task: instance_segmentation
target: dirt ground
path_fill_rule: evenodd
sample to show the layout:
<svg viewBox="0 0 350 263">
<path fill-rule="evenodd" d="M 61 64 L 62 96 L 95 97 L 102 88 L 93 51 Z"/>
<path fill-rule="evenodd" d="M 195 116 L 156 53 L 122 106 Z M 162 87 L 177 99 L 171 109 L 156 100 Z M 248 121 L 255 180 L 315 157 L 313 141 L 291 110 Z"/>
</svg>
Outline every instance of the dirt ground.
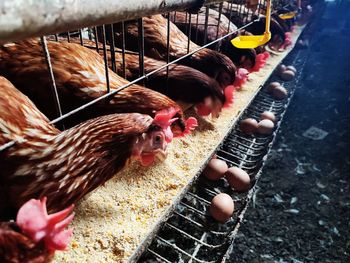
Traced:
<svg viewBox="0 0 350 263">
<path fill-rule="evenodd" d="M 277 263 L 292 262 L 350 262 L 350 131 L 350 1 L 343 1 L 342 4 L 328 3 L 325 12 L 317 20 L 317 29 L 312 36 L 307 59 L 302 78 L 302 84 L 297 90 L 283 122 L 277 139 L 258 185 L 258 190 L 249 207 L 238 235 L 234 242 L 234 249 L 230 258 L 230 262 L 252 262 Z M 315 140 L 303 136 L 304 132 L 313 126 L 325 131 L 323 139 Z"/>
</svg>

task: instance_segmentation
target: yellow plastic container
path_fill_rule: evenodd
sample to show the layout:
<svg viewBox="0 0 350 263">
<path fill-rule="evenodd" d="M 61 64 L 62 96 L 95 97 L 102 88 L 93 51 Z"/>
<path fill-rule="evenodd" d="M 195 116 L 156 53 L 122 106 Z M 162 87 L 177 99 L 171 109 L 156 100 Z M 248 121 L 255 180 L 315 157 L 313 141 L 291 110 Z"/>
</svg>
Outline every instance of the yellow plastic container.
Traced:
<svg viewBox="0 0 350 263">
<path fill-rule="evenodd" d="M 296 16 L 296 12 L 287 12 L 289 13 L 281 14 L 280 13 L 279 17 L 284 20 L 286 20 L 294 18 Z"/>
<path fill-rule="evenodd" d="M 265 27 L 265 31 L 263 35 L 251 36 L 239 36 L 231 40 L 231 42 L 235 47 L 243 49 L 251 48 L 255 48 L 261 45 L 263 45 L 267 43 L 271 38 L 270 26 L 271 12 L 271 0 L 267 1 L 266 22 Z"/>
</svg>

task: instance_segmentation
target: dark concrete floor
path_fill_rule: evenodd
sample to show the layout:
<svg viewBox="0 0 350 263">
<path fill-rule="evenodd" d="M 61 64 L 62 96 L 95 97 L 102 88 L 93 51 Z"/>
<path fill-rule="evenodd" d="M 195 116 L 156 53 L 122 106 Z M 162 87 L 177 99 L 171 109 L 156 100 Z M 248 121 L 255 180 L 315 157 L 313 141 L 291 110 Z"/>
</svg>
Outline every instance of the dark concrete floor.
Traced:
<svg viewBox="0 0 350 263">
<path fill-rule="evenodd" d="M 350 1 L 343 1 L 342 4 L 329 3 L 321 18 L 316 19 L 317 29 L 312 36 L 306 65 L 302 74 L 302 84 L 297 90 L 280 129 L 278 137 L 258 185 L 255 201 L 251 203 L 234 244 L 234 250 L 230 258 L 230 262 L 350 262 L 350 68 Z M 323 140 L 314 140 L 304 137 L 303 134 L 312 125 L 329 133 Z"/>
</svg>

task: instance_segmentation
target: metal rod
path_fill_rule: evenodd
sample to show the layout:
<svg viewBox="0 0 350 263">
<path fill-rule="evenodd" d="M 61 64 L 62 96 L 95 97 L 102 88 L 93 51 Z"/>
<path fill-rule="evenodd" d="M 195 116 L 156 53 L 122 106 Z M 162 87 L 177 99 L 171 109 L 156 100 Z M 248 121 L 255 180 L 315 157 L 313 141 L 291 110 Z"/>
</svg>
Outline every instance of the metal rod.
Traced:
<svg viewBox="0 0 350 263">
<path fill-rule="evenodd" d="M 249 9 L 248 8 L 244 8 L 243 11 L 243 23 L 246 23 L 246 21 L 249 21 Z M 243 6 L 242 4 L 241 7 Z"/>
<path fill-rule="evenodd" d="M 203 261 L 192 257 L 192 255 L 182 249 L 175 244 L 173 244 L 163 238 L 162 238 L 158 236 L 156 236 L 157 239 L 169 246 L 183 254 L 187 256 L 196 262 L 203 263 L 201 262 L 205 263 L 204 262 L 206 263 L 206 261 Z"/>
<path fill-rule="evenodd" d="M 188 34 L 188 30 L 189 32 L 188 27 L 189 27 L 188 23 L 184 23 L 186 24 L 185 32 L 184 32 L 187 36 Z M 185 15 L 185 20 L 183 21 L 187 22 L 188 12 L 186 12 Z"/>
<path fill-rule="evenodd" d="M 207 235 L 207 234 L 208 233 L 204 232 L 201 237 L 199 244 L 198 242 L 192 254 L 192 256 L 190 260 L 189 259 L 189 263 L 192 263 L 194 258 L 195 260 L 196 258 L 196 257 L 199 251 L 203 244 L 203 239 L 204 241 Z"/>
<path fill-rule="evenodd" d="M 141 18 L 139 19 L 138 20 L 138 37 L 139 55 L 139 76 L 141 77 L 145 75 L 144 66 L 144 34 L 143 19 Z M 144 85 L 144 80 L 143 78 L 141 84 Z"/>
<path fill-rule="evenodd" d="M 71 32 L 67 31 L 67 40 L 70 44 L 70 33 Z"/>
<path fill-rule="evenodd" d="M 190 51 L 191 35 L 192 34 L 191 29 L 191 21 L 192 15 L 190 12 L 189 16 L 189 20 L 188 25 L 189 25 L 188 38 L 187 49 L 187 53 L 191 52 Z"/>
<path fill-rule="evenodd" d="M 123 72 L 123 76 L 126 80 L 126 71 L 125 54 L 125 50 L 126 46 L 125 41 L 125 25 L 124 20 L 122 23 L 121 21 L 122 31 L 122 62 Z"/>
<path fill-rule="evenodd" d="M 218 22 L 217 27 L 216 40 L 219 36 L 220 27 L 221 19 L 222 11 L 223 7 L 223 3 L 220 3 L 219 5 L 219 9 Z M 218 42 L 215 47 L 216 50 L 219 50 L 220 43 Z M 229 33 L 229 31 L 226 32 Z"/>
<path fill-rule="evenodd" d="M 170 18 L 170 13 L 168 13 L 167 16 L 167 60 L 166 58 L 167 65 L 170 61 L 170 40 L 171 35 L 170 25 L 171 27 Z M 169 93 L 168 87 L 169 89 L 169 66 L 167 66 L 166 69 L 166 90 L 165 94 L 169 94 L 168 91 Z"/>
<path fill-rule="evenodd" d="M 108 62 L 107 52 L 106 45 L 106 38 L 105 29 L 105 25 L 103 25 L 102 28 L 102 32 L 103 42 L 102 40 L 103 48 L 103 55 L 105 66 L 105 71 L 106 83 L 107 93 L 111 92 L 110 91 L 109 74 L 108 69 L 109 71 Z"/>
<path fill-rule="evenodd" d="M 166 263 L 172 263 L 172 262 L 163 257 L 151 249 L 149 247 L 147 250 L 155 256 L 161 260 Z"/>
<path fill-rule="evenodd" d="M 82 29 L 79 29 L 79 33 L 80 43 L 83 47 L 84 46 L 82 33 Z"/>
<path fill-rule="evenodd" d="M 98 25 L 107 24 L 153 15 L 178 10 L 185 10 L 196 4 L 197 0 L 169 0 L 165 1 L 153 0 L 142 1 L 138 0 L 106 0 L 102 1 L 80 0 L 59 0 L 54 1 L 40 0 L 31 1 L 25 0 L 2 0 L 0 3 L 0 44 L 36 36 L 47 35 L 70 30 Z M 206 4 L 217 2 L 224 0 L 207 0 Z"/>
<path fill-rule="evenodd" d="M 196 23 L 196 30 L 195 39 L 195 43 L 198 43 L 198 35 L 199 31 L 198 27 L 199 21 L 199 15 L 197 12 Z"/>
<path fill-rule="evenodd" d="M 232 16 L 233 2 L 233 0 L 231 0 L 230 5 L 230 10 L 229 21 L 227 30 L 228 34 L 230 32 L 230 28 Z"/>
<path fill-rule="evenodd" d="M 115 42 L 114 33 L 113 24 L 109 25 L 111 26 L 110 37 L 110 45 L 111 61 L 111 65 L 112 71 L 117 72 L 116 64 L 115 47 Z"/>
<path fill-rule="evenodd" d="M 99 43 L 98 38 L 97 27 L 96 26 L 93 28 L 95 40 L 96 50 L 98 54 L 99 52 Z"/>
<path fill-rule="evenodd" d="M 166 226 L 172 229 L 193 240 L 202 245 L 212 249 L 212 248 L 216 248 L 221 246 L 222 245 L 218 245 L 214 246 L 204 242 L 202 238 L 201 240 L 195 237 L 190 234 L 189 234 L 181 229 L 172 225 L 167 222 L 166 221 L 165 226 Z M 196 256 L 194 255 L 193 255 L 194 257 Z"/>
<path fill-rule="evenodd" d="M 51 84 L 52 92 L 54 99 L 55 107 L 58 114 L 58 116 L 62 117 L 61 105 L 60 102 L 57 89 L 52 67 L 49 50 L 48 50 L 46 38 L 47 37 L 43 36 L 41 38 L 41 42 L 44 54 L 49 73 L 49 77 Z"/>
<path fill-rule="evenodd" d="M 209 12 L 209 8 L 207 5 L 206 9 L 205 18 L 204 33 L 204 38 L 203 43 L 204 45 L 207 43 L 207 39 L 208 31 L 207 33 L 208 27 L 208 22 Z"/>
</svg>

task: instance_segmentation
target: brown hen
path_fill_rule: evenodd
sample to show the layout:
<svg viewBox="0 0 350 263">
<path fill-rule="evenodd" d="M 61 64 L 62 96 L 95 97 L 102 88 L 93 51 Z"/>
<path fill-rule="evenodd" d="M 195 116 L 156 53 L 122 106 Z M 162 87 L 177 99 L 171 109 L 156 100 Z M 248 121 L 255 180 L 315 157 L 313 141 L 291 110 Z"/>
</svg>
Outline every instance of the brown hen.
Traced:
<svg viewBox="0 0 350 263">
<path fill-rule="evenodd" d="M 196 69 L 205 73 L 211 77 L 216 79 L 223 88 L 233 83 L 235 76 L 236 68 L 230 59 L 224 55 L 216 51 L 205 48 L 184 59 L 180 60 L 178 63 L 195 68 Z M 155 16 L 143 17 L 144 35 L 145 55 L 153 58 L 166 60 L 167 56 L 167 19 L 160 15 L 153 15 Z M 170 61 L 181 57 L 187 54 L 188 38 L 177 26 L 170 22 L 170 49 L 169 51 Z M 127 50 L 138 51 L 138 24 L 136 20 L 125 21 L 125 36 Z M 122 25 L 119 23 L 113 25 L 115 34 L 115 41 L 117 46 L 122 47 Z M 201 47 L 191 41 L 189 49 L 190 52 Z M 110 26 L 106 26 L 107 33 L 110 30 Z M 108 36 L 111 34 L 105 34 Z"/>
<path fill-rule="evenodd" d="M 147 77 L 144 81 L 146 86 L 151 89 L 161 93 L 176 101 L 180 101 L 191 104 L 200 105 L 205 103 L 210 104 L 208 113 L 212 113 L 212 116 L 217 116 L 223 106 L 230 105 L 234 97 L 225 95 L 217 81 L 198 70 L 183 65 L 173 64 L 169 66 L 169 74 L 167 80 L 167 70 L 165 67 L 166 61 L 158 60 L 144 56 L 144 67 L 145 75 L 162 67 L 164 68 Z M 136 52 L 125 51 L 125 77 L 129 80 L 136 80 L 140 75 L 139 56 Z M 120 75 L 124 76 L 123 61 L 121 50 L 115 48 L 116 73 Z M 84 39 L 84 46 L 96 50 L 95 42 L 90 40 Z M 109 67 L 112 68 L 111 60 L 112 58 L 109 46 L 107 46 L 107 54 Z M 103 48 L 102 44 L 98 44 L 99 48 L 99 54 L 103 57 Z M 70 42 L 76 43 L 80 43 L 80 39 L 74 38 L 70 38 Z M 63 38 L 59 38 L 60 43 L 67 40 Z"/>
<path fill-rule="evenodd" d="M 107 84 L 103 59 L 94 51 L 77 44 L 69 43 L 48 42 L 54 74 L 63 112 L 68 112 L 107 93 L 106 88 Z M 32 99 L 39 109 L 50 119 L 57 117 L 47 68 L 41 45 L 37 39 L 31 39 L 5 45 L 0 48 L 0 73 L 11 81 L 15 86 Z M 177 120 L 173 125 L 176 135 L 189 132 L 193 128 L 190 124 L 187 128 L 181 108 L 172 100 L 166 96 L 150 89 L 134 84 L 106 100 L 102 100 L 83 111 L 74 119 L 69 122 L 74 125 L 81 120 L 85 120 L 105 114 L 135 112 L 146 114 L 154 117 L 156 112 L 165 109 L 175 108 Z M 114 91 L 129 82 L 116 74 L 111 70 L 109 70 L 110 89 Z M 193 117 L 188 123 L 195 124 Z"/>
<path fill-rule="evenodd" d="M 198 44 L 203 42 L 205 38 L 207 43 L 211 42 L 229 33 L 233 33 L 232 35 L 220 41 L 219 45 L 221 52 L 230 58 L 237 67 L 243 67 L 249 70 L 255 65 L 256 59 L 256 53 L 254 49 L 239 49 L 234 47 L 231 43 L 231 39 L 237 36 L 237 27 L 223 14 L 219 15 L 219 12 L 213 9 L 209 9 L 208 18 L 208 26 L 205 32 L 205 28 L 206 13 L 203 9 L 198 15 L 191 16 L 191 24 L 188 23 L 188 14 L 184 12 L 175 12 L 171 13 L 171 18 L 175 23 L 184 33 L 188 31 L 188 27 L 191 26 L 191 40 Z M 209 48 L 216 48 L 217 44 L 213 44 Z M 241 76 L 236 73 L 236 81 Z M 198 18 L 198 24 L 196 23 Z"/>
<path fill-rule="evenodd" d="M 104 183 L 123 168 L 132 159 L 136 159 L 146 166 L 151 165 L 155 159 L 165 159 L 167 146 L 174 137 L 169 125 L 177 119 L 173 117 L 177 112 L 172 108 L 163 110 L 157 113 L 154 119 L 147 115 L 136 113 L 114 114 L 102 116 L 85 122 L 65 131 L 61 132 L 51 125 L 48 120 L 35 106 L 29 99 L 20 92 L 5 78 L 0 77 L 0 138 L 0 146 L 12 141 L 16 142 L 13 146 L 0 151 L 0 216 L 5 217 L 5 213 L 14 214 L 19 207 L 32 198 L 41 198 L 47 195 L 49 211 L 56 211 L 75 203 L 88 193 Z"/>
</svg>

